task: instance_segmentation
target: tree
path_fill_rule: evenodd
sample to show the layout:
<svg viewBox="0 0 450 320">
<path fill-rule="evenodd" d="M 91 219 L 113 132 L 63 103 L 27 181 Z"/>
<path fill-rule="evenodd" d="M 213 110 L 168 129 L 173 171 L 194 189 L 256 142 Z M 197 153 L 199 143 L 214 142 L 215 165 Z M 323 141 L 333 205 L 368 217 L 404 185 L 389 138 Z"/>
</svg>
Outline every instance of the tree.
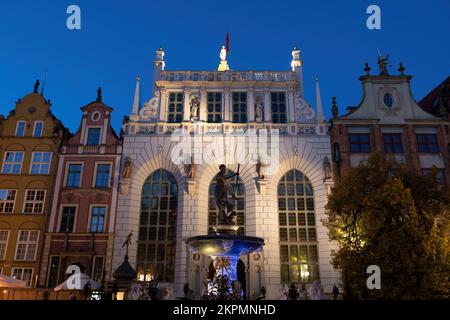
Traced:
<svg viewBox="0 0 450 320">
<path fill-rule="evenodd" d="M 350 170 L 348 174 L 340 179 L 332 190 L 326 209 L 326 218 L 323 222 L 329 231 L 329 238 L 338 244 L 339 249 L 332 252 L 332 264 L 342 271 L 342 276 L 345 299 L 443 299 L 450 298 L 450 280 L 449 205 L 450 201 L 449 190 L 437 181 L 437 172 L 433 171 L 427 175 L 419 176 L 408 166 L 396 163 L 394 159 L 380 154 L 375 154 L 366 163 Z M 368 276 L 366 270 L 369 265 L 378 265 L 381 270 L 381 290 L 368 290 L 366 283 Z"/>
</svg>

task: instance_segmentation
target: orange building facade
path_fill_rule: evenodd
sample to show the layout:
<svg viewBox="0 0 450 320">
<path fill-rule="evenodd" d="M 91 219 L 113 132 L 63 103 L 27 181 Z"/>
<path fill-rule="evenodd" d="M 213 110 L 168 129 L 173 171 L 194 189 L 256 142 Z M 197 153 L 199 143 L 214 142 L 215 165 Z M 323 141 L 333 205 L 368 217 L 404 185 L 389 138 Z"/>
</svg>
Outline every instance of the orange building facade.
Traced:
<svg viewBox="0 0 450 320">
<path fill-rule="evenodd" d="M 68 132 L 61 123 L 50 111 L 51 103 L 38 93 L 39 82 L 37 82 L 33 92 L 18 100 L 14 109 L 1 121 L 0 130 L 0 273 L 18 279 L 25 281 L 28 287 L 35 287 L 39 281 L 39 276 L 43 245 L 44 234 L 52 202 L 56 172 L 58 164 L 58 158 L 57 154 L 64 138 Z"/>
</svg>

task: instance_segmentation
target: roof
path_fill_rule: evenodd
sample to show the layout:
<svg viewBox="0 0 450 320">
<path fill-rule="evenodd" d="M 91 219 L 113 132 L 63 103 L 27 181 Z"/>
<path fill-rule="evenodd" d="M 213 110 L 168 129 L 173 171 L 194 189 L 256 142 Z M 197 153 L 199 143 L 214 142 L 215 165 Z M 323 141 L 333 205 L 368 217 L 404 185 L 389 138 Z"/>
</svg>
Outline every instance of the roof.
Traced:
<svg viewBox="0 0 450 320">
<path fill-rule="evenodd" d="M 450 113 L 450 75 L 448 77 L 427 94 L 418 104 L 426 111 L 435 115 L 442 116 L 441 110 L 440 109 L 442 105 L 446 108 L 447 113 Z"/>
<path fill-rule="evenodd" d="M 135 270 L 133 269 L 129 263 L 128 259 L 128 255 L 125 255 L 124 260 L 120 266 L 113 272 L 113 277 L 117 280 L 133 280 L 135 279 L 137 275 Z"/>
</svg>

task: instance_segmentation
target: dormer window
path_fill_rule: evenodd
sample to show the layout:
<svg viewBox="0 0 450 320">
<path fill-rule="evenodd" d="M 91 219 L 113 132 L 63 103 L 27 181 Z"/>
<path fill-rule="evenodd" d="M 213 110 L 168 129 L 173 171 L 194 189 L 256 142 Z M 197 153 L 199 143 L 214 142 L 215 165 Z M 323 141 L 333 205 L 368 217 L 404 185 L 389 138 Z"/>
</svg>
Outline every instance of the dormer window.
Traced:
<svg viewBox="0 0 450 320">
<path fill-rule="evenodd" d="M 392 94 L 388 92 L 384 94 L 383 99 L 384 104 L 387 108 L 391 108 L 393 106 L 394 102 Z"/>
<path fill-rule="evenodd" d="M 102 128 L 88 128 L 87 143 L 85 143 L 89 146 L 96 146 L 100 145 L 101 129 Z"/>
</svg>

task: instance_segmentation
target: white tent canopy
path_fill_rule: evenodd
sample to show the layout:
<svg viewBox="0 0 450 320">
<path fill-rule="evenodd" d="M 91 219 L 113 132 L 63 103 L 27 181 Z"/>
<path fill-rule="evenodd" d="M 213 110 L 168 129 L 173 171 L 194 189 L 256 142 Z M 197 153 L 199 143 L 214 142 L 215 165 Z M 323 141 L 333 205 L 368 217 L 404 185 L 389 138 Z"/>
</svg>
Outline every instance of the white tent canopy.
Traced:
<svg viewBox="0 0 450 320">
<path fill-rule="evenodd" d="M 0 274 L 0 287 L 7 288 L 26 288 L 27 285 L 25 281 L 14 279 L 14 278 L 3 275 Z"/>
<path fill-rule="evenodd" d="M 54 288 L 54 291 L 69 290 L 83 290 L 87 283 L 88 285 L 89 283 L 90 288 L 96 290 L 94 289 L 98 289 L 102 286 L 100 284 L 93 280 L 87 275 L 83 273 L 76 273 L 72 275 L 68 277 L 68 279 Z"/>
</svg>

